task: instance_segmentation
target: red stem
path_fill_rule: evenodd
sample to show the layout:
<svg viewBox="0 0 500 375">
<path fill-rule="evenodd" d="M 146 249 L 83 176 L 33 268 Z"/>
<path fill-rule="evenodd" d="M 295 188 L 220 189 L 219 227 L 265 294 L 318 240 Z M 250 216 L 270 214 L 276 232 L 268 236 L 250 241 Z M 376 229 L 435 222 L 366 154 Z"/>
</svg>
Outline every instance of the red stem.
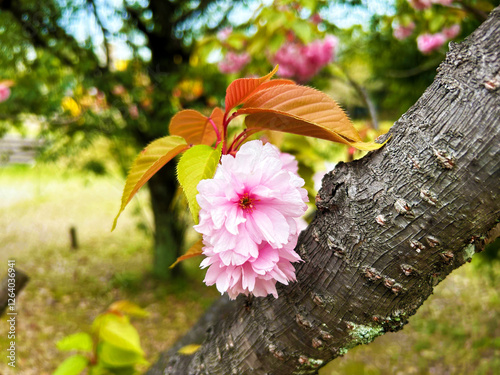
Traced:
<svg viewBox="0 0 500 375">
<path fill-rule="evenodd" d="M 208 118 L 208 120 L 212 126 L 217 136 L 216 148 L 218 146 L 222 139 L 221 138 L 220 132 L 218 131 L 217 127 L 211 118 Z"/>
<path fill-rule="evenodd" d="M 254 133 L 258 132 L 260 130 L 258 129 L 245 129 L 235 138 L 229 150 L 229 152 L 231 152 L 235 151 L 240 147 L 244 140 Z"/>
<path fill-rule="evenodd" d="M 239 115 L 238 111 L 231 114 L 231 116 L 227 117 L 228 113 L 224 113 L 223 124 L 223 141 L 222 154 L 225 155 L 229 152 L 228 151 L 232 148 L 231 146 L 229 150 L 227 148 L 227 128 L 229 124 L 233 119 Z"/>
<path fill-rule="evenodd" d="M 227 120 L 227 113 L 225 113 L 223 119 L 223 128 L 222 143 L 223 141 L 222 153 L 223 155 L 227 154 L 227 127 L 229 122 Z"/>
</svg>

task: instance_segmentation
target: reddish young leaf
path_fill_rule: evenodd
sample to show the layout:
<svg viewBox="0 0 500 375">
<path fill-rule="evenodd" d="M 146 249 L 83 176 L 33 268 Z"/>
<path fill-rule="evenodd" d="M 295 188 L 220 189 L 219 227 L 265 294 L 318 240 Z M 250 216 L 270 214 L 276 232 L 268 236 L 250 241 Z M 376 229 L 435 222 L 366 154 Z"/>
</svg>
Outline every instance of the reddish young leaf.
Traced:
<svg viewBox="0 0 500 375">
<path fill-rule="evenodd" d="M 112 230 L 115 229 L 118 218 L 128 203 L 140 188 L 162 167 L 175 156 L 189 148 L 186 142 L 182 137 L 176 136 L 168 136 L 158 139 L 149 144 L 137 157 L 129 171 L 122 196 L 121 206 L 113 224 Z"/>
<path fill-rule="evenodd" d="M 273 75 L 278 71 L 278 65 L 270 73 L 262 77 L 258 78 L 247 78 L 237 79 L 231 83 L 228 87 L 226 91 L 225 106 L 225 114 L 229 113 L 232 109 L 242 103 L 259 88 L 259 86 L 266 82 L 270 80 Z M 287 80 L 281 80 L 284 81 L 289 81 Z"/>
<path fill-rule="evenodd" d="M 344 143 L 345 139 L 337 133 L 321 126 L 317 126 L 313 123 L 307 121 L 300 117 L 291 115 L 290 113 L 282 112 L 275 110 L 256 108 L 249 108 L 242 111 L 248 115 L 245 119 L 245 124 L 247 128 L 252 129 L 260 128 L 265 129 L 284 132 L 301 135 L 330 140 L 335 142 Z"/>
<path fill-rule="evenodd" d="M 325 139 L 350 145 L 361 150 L 373 150 L 383 146 L 372 142 L 363 142 L 348 117 L 335 101 L 325 94 L 310 87 L 295 85 L 279 85 L 260 90 L 247 99 L 238 113 L 248 115 L 245 120 L 246 126 L 250 128 L 259 128 L 286 132 Z"/>
<path fill-rule="evenodd" d="M 262 90 L 268 89 L 268 88 L 281 85 L 296 85 L 296 82 L 292 80 L 284 79 L 275 79 L 268 81 L 261 84 L 251 95 L 252 96 L 258 92 Z"/>
<path fill-rule="evenodd" d="M 177 258 L 177 260 L 168 268 L 172 268 L 174 267 L 180 262 L 186 259 L 187 259 L 200 255 L 202 255 L 202 251 L 203 245 L 202 239 L 198 240 L 195 244 L 189 248 L 185 254 Z"/>
<path fill-rule="evenodd" d="M 175 135 L 183 137 L 188 144 L 199 144 L 212 145 L 217 138 L 217 136 L 209 120 L 209 118 L 194 110 L 183 110 L 172 117 L 169 127 L 169 131 L 171 135 Z M 211 116 L 218 128 L 222 129 L 222 117 L 219 115 L 223 112 L 219 108 L 215 108 Z M 213 118 L 214 116 L 218 119 L 220 116 L 220 128 Z"/>
</svg>

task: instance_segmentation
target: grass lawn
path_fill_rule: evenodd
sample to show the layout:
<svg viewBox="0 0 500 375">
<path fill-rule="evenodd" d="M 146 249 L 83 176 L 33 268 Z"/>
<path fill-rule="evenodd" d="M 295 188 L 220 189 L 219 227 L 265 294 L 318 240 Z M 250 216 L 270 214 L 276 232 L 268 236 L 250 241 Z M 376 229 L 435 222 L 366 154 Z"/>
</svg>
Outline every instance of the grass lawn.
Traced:
<svg viewBox="0 0 500 375">
<path fill-rule="evenodd" d="M 17 266 L 32 278 L 17 299 L 17 369 L 13 370 L 7 366 L 6 354 L 0 357 L 0 374 L 42 375 L 51 373 L 69 354 L 57 350 L 55 343 L 64 336 L 81 331 L 89 332 L 93 319 L 116 300 L 127 299 L 141 306 L 151 314 L 148 318 L 132 320 L 141 336 L 142 345 L 149 361 L 153 362 L 160 351 L 165 350 L 194 323 L 200 314 L 218 294 L 214 288 L 206 288 L 201 281 L 203 274 L 197 270 L 198 259 L 187 261 L 190 279 L 173 285 L 162 285 L 148 277 L 151 261 L 151 236 L 136 224 L 150 222 L 146 192 L 141 192 L 135 203 L 124 212 L 115 231 L 110 233 L 112 221 L 118 209 L 123 183 L 118 174 L 97 177 L 76 172 L 54 165 L 42 165 L 34 167 L 18 166 L 0 168 L 0 278 L 6 274 L 8 259 L 15 259 Z M 500 368 L 500 294 L 498 286 L 500 275 L 498 263 L 479 266 L 476 257 L 471 264 L 456 271 L 436 288 L 435 292 L 403 331 L 378 338 L 369 346 L 357 347 L 322 370 L 320 374 L 496 374 Z M 0 348 L 8 348 L 6 316 L 2 316 L 0 326 Z M 70 249 L 69 228 L 76 227 L 80 248 L 75 251 Z"/>
</svg>

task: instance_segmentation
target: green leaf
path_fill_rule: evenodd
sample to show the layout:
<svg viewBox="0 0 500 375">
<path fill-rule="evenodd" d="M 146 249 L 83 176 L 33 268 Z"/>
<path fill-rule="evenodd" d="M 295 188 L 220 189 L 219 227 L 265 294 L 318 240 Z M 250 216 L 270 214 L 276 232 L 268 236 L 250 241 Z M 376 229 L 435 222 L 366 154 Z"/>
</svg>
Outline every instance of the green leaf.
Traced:
<svg viewBox="0 0 500 375">
<path fill-rule="evenodd" d="M 286 28 L 283 26 L 286 25 L 288 21 L 286 14 L 282 12 L 270 12 L 267 16 L 268 32 L 266 40 L 274 36 L 279 35 L 284 36 L 281 31 Z"/>
<path fill-rule="evenodd" d="M 227 44 L 231 47 L 236 50 L 240 50 L 244 47 L 246 40 L 246 38 L 244 34 L 234 32 L 229 35 L 229 36 L 226 41 Z"/>
<path fill-rule="evenodd" d="M 126 206 L 139 189 L 161 168 L 170 160 L 183 151 L 189 148 L 185 139 L 179 136 L 168 136 L 158 139 L 149 144 L 137 157 L 129 171 L 122 196 L 121 206 L 113 224 L 112 231 L 116 226 L 118 218 Z"/>
<path fill-rule="evenodd" d="M 272 52 L 275 52 L 285 43 L 286 39 L 284 35 L 282 34 L 273 34 L 269 40 L 268 43 L 269 43 L 269 47 Z"/>
<path fill-rule="evenodd" d="M 57 348 L 62 351 L 78 350 L 85 352 L 92 352 L 93 346 L 92 339 L 90 335 L 86 333 L 81 332 L 79 333 L 73 334 L 65 337 L 57 342 Z"/>
<path fill-rule="evenodd" d="M 198 223 L 199 206 L 196 200 L 196 195 L 198 194 L 197 185 L 202 180 L 212 178 L 218 165 L 221 154 L 222 142 L 216 150 L 206 145 L 195 145 L 183 154 L 177 166 L 177 174 L 179 182 L 182 187 L 185 194 L 195 223 Z"/>
<path fill-rule="evenodd" d="M 108 342 L 102 342 L 98 348 L 98 356 L 103 365 L 107 367 L 119 367 L 132 366 L 139 363 L 144 363 L 145 361 L 142 354 L 132 351 L 125 350 L 121 348 L 111 344 Z"/>
<path fill-rule="evenodd" d="M 59 365 L 52 375 L 76 375 L 81 374 L 82 371 L 88 366 L 89 362 L 87 358 L 81 355 L 75 355 L 68 358 Z"/>
<path fill-rule="evenodd" d="M 311 25 L 310 23 L 306 21 L 301 19 L 296 19 L 292 24 L 292 29 L 294 32 L 302 42 L 306 44 L 311 42 L 312 40 L 312 32 Z"/>
<path fill-rule="evenodd" d="M 99 336 L 101 340 L 124 350 L 142 355 L 144 354 L 140 344 L 140 339 L 137 331 L 126 318 L 114 315 L 115 314 L 107 314 L 102 318 L 107 318 L 100 321 Z"/>
</svg>

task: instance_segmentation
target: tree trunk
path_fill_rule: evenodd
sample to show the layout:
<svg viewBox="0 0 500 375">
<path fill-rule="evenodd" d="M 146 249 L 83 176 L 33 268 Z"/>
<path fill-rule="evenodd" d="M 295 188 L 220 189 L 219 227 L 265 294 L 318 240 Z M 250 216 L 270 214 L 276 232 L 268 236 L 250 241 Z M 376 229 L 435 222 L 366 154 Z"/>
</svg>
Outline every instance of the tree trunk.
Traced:
<svg viewBox="0 0 500 375">
<path fill-rule="evenodd" d="M 29 280 L 29 277 L 22 271 L 15 267 L 15 278 L 14 294 L 14 298 L 8 295 L 13 291 L 8 290 L 10 288 L 9 284 L 13 285 L 12 284 L 12 279 L 8 275 L 3 278 L 0 283 L 0 316 L 2 316 L 5 311 L 10 312 L 6 309 L 9 307 L 9 300 L 13 300 L 13 310 L 10 311 L 15 311 L 15 297 L 16 299 L 23 288 L 24 288 Z"/>
<path fill-rule="evenodd" d="M 304 261 L 297 266 L 297 283 L 278 287 L 279 298 L 239 298 L 231 303 L 222 298 L 185 338 L 166 354 L 150 369 L 149 374 L 315 374 L 320 367 L 357 345 L 368 343 L 381 334 L 401 329 L 432 292 L 434 286 L 455 269 L 469 260 L 474 253 L 481 250 L 489 231 L 497 224 L 500 215 L 500 11 L 497 7 L 485 23 L 460 45 L 452 43 L 446 59 L 439 68 L 437 77 L 415 105 L 396 122 L 384 147 L 362 159 L 347 164 L 341 163 L 323 179 L 323 186 L 316 200 L 318 212 L 314 220 L 301 235 L 296 248 Z M 193 355 L 180 355 L 175 351 L 182 345 L 202 342 L 202 346 Z"/>
<path fill-rule="evenodd" d="M 185 224 L 178 209 L 176 209 L 174 201 L 178 185 L 177 184 L 175 164 L 170 163 L 161 169 L 148 181 L 155 224 L 154 243 L 153 275 L 157 278 L 163 280 L 168 280 L 179 275 L 182 271 L 182 267 L 169 268 L 181 254 L 183 244 L 185 228 Z"/>
</svg>

